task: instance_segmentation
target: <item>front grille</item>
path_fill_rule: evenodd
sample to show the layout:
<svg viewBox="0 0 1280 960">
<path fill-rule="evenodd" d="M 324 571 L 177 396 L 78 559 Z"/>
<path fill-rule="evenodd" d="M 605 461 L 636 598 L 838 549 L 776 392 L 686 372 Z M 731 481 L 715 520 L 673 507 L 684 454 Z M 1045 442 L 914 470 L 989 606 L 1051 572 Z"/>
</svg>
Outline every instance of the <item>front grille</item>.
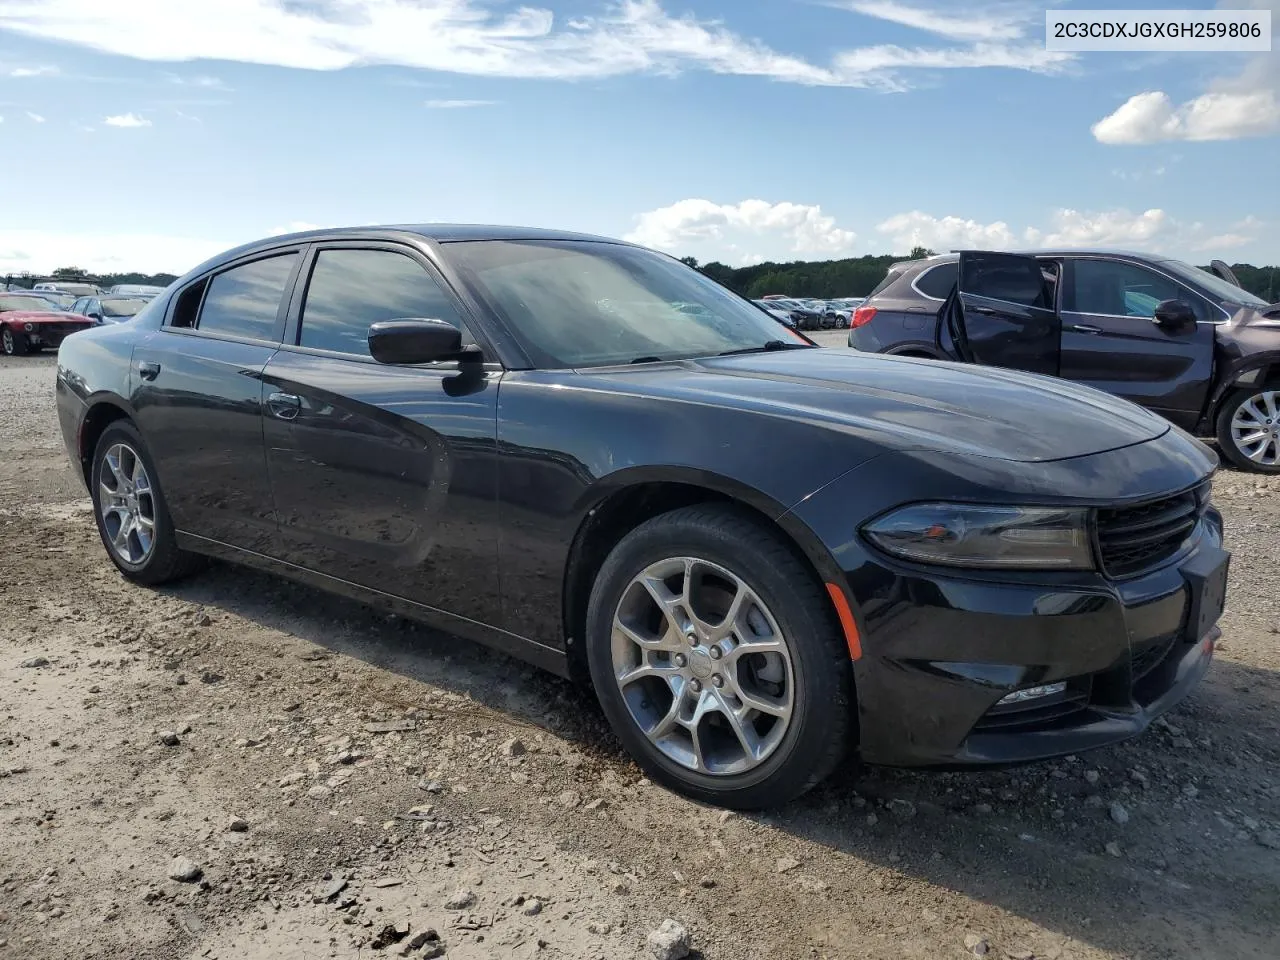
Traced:
<svg viewBox="0 0 1280 960">
<path fill-rule="evenodd" d="M 1178 553 L 1196 527 L 1209 501 L 1210 485 L 1208 481 L 1196 489 L 1134 506 L 1099 509 L 1097 515 L 1097 534 L 1102 565 L 1105 573 L 1116 578 L 1129 576 L 1156 565 Z"/>
</svg>

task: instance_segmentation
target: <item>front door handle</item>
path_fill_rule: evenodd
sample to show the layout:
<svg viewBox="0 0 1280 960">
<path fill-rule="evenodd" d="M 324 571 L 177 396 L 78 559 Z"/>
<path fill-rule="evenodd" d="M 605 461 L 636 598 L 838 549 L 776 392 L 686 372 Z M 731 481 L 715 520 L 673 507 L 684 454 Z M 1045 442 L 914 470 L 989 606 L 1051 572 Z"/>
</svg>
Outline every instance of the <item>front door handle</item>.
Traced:
<svg viewBox="0 0 1280 960">
<path fill-rule="evenodd" d="M 1084 324 L 1073 324 L 1068 328 L 1075 332 L 1094 335 L 1102 333 L 1102 328 L 1094 325 Z"/>
<path fill-rule="evenodd" d="M 295 395 L 283 393 L 271 393 L 267 399 L 267 406 L 272 415 L 283 420 L 292 420 L 297 418 L 301 409 L 301 399 Z"/>
<path fill-rule="evenodd" d="M 137 368 L 139 374 L 144 380 L 151 381 L 155 380 L 160 372 L 161 368 L 159 363 L 151 361 L 140 361 Z"/>
</svg>

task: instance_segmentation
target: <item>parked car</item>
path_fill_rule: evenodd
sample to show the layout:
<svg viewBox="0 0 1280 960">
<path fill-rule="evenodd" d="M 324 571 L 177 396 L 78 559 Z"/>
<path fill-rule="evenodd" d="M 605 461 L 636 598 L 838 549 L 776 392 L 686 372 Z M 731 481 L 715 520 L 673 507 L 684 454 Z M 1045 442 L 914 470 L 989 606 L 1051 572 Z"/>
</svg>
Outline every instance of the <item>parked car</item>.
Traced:
<svg viewBox="0 0 1280 960">
<path fill-rule="evenodd" d="M 66 337 L 91 325 L 88 319 L 56 309 L 34 297 L 1 293 L 0 298 L 0 349 L 8 356 L 23 355 L 43 349 L 58 347 Z"/>
<path fill-rule="evenodd" d="M 1022 373 L 818 348 L 677 259 L 624 243 L 546 230 L 440 225 L 316 231 L 245 245 L 198 266 L 127 324 L 99 326 L 65 341 L 55 395 L 66 448 L 87 486 L 105 551 L 128 580 L 157 585 L 194 572 L 206 554 L 277 572 L 444 628 L 591 684 L 616 734 L 649 777 L 701 800 L 742 808 L 776 805 L 809 789 L 856 751 L 866 762 L 974 767 L 1074 753 L 1136 735 L 1196 686 L 1212 657 L 1229 564 L 1210 490 L 1216 459 L 1208 448 L 1155 414 L 1095 390 Z"/>
<path fill-rule="evenodd" d="M 69 294 L 75 297 L 87 296 L 100 294 L 100 290 L 93 284 L 86 282 L 56 281 L 35 283 L 33 290 L 37 292 L 48 292 Z"/>
<path fill-rule="evenodd" d="M 848 344 L 867 351 L 960 360 L 1059 376 L 1118 395 L 1148 407 L 1183 428 L 1217 440 L 1225 456 L 1239 468 L 1280 474 L 1280 304 L 1270 305 L 1237 286 L 1224 263 L 1209 272 L 1176 260 L 1146 254 L 1072 250 L 1024 254 L 966 252 L 895 265 L 854 317 Z M 958 298 L 948 299 L 962 276 Z"/>
<path fill-rule="evenodd" d="M 755 300 L 754 303 L 777 321 L 792 329 L 798 328 L 798 324 L 791 312 L 776 304 L 776 301 L 762 300 Z"/>
<path fill-rule="evenodd" d="M 136 284 L 117 284 L 109 288 L 105 293 L 110 296 L 156 296 L 163 292 L 164 288 L 156 285 Z"/>
<path fill-rule="evenodd" d="M 31 300 L 35 306 L 42 309 L 46 307 L 60 311 L 68 311 L 76 298 L 68 294 L 62 294 L 51 291 L 13 290 L 6 295 L 13 297 L 25 297 Z"/>
<path fill-rule="evenodd" d="M 122 322 L 136 315 L 150 302 L 151 297 L 143 296 L 104 296 L 100 297 L 83 297 L 75 301 L 70 308 L 71 312 L 89 317 L 97 324 Z"/>
</svg>

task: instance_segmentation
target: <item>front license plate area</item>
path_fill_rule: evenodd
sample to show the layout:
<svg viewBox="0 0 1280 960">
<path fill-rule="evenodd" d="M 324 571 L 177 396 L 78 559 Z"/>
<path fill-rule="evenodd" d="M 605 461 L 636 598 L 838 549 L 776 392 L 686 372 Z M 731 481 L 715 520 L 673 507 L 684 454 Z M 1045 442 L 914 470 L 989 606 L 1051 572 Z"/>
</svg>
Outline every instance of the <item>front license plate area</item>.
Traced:
<svg viewBox="0 0 1280 960">
<path fill-rule="evenodd" d="M 1190 602 L 1184 639 L 1189 642 L 1196 642 L 1219 620 L 1225 607 L 1230 555 L 1224 551 L 1217 551 L 1207 556 L 1200 554 L 1181 569 L 1190 591 Z"/>
</svg>

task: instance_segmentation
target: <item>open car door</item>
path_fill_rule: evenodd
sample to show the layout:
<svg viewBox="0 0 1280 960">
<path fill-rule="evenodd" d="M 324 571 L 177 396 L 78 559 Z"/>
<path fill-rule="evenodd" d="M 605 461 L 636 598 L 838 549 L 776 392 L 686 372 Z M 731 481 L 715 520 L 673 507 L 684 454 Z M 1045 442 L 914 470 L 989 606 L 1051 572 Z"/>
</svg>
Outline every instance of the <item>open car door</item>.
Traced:
<svg viewBox="0 0 1280 960">
<path fill-rule="evenodd" d="M 939 311 L 938 342 L 944 351 L 961 361 L 1057 376 L 1060 365 L 1061 320 L 1055 305 L 1056 281 L 1045 271 L 1054 268 L 1032 257 L 985 251 L 960 251 L 957 286 Z"/>
<path fill-rule="evenodd" d="M 1236 276 L 1228 264 L 1221 260 L 1212 260 L 1210 266 L 1211 272 L 1226 281 L 1237 287 L 1242 287 Z"/>
</svg>

